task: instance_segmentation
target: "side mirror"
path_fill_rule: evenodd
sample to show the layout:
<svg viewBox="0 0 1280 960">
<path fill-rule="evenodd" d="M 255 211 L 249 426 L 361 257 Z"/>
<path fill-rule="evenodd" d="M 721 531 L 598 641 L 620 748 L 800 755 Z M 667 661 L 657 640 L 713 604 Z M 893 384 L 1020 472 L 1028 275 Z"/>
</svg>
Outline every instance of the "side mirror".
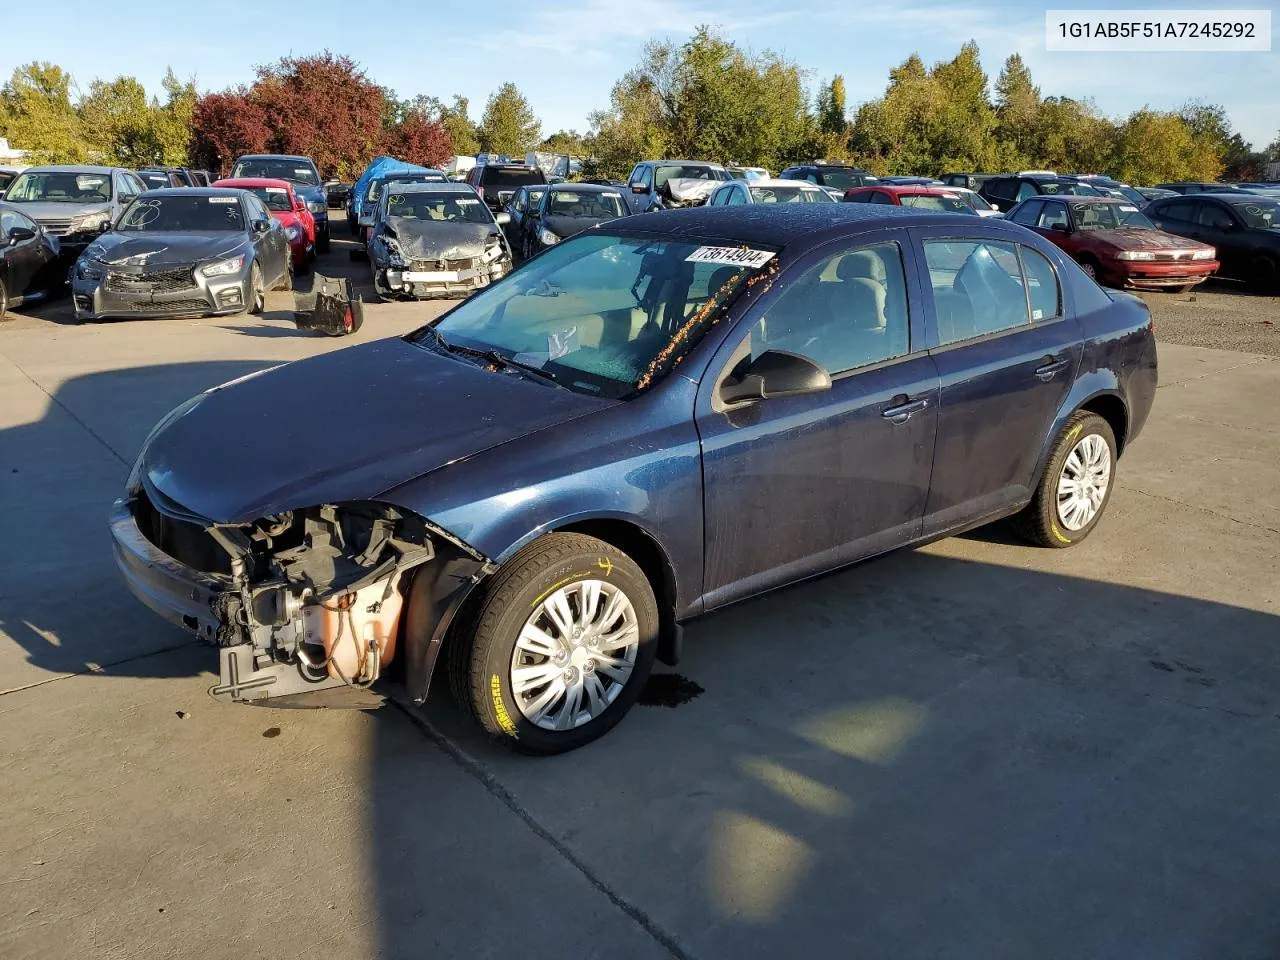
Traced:
<svg viewBox="0 0 1280 960">
<path fill-rule="evenodd" d="M 739 379 L 722 384 L 719 397 L 725 404 L 821 392 L 831 388 L 832 382 L 828 372 L 812 360 L 799 354 L 776 350 L 769 350 L 757 357 Z"/>
<path fill-rule="evenodd" d="M 264 220 L 255 220 L 253 223 L 253 228 L 256 233 L 263 234 L 269 231 L 271 225 L 270 221 Z"/>
<path fill-rule="evenodd" d="M 1065 233 L 1070 233 L 1070 226 L 1065 223 L 1058 222 L 1051 225 L 1051 230 L 1056 232 Z"/>
<path fill-rule="evenodd" d="M 643 194 L 648 192 L 646 187 L 642 184 L 632 184 L 630 189 L 633 194 Z"/>
<path fill-rule="evenodd" d="M 495 221 L 499 226 L 503 226 L 509 224 L 511 220 L 510 214 L 505 211 L 495 213 Z"/>
<path fill-rule="evenodd" d="M 36 232 L 28 228 L 20 227 L 13 227 L 8 232 L 7 236 L 9 245 L 14 245 L 32 239 L 36 236 Z"/>
<path fill-rule="evenodd" d="M 304 201 L 300 199 L 295 199 L 293 208 L 295 212 L 303 212 L 307 209 L 306 205 Z"/>
</svg>

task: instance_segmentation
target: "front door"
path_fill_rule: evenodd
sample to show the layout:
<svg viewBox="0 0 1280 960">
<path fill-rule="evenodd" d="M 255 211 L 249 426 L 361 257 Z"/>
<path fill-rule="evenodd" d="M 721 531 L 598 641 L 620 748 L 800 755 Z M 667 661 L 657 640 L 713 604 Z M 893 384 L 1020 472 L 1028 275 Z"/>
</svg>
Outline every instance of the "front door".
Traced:
<svg viewBox="0 0 1280 960">
<path fill-rule="evenodd" d="M 932 359 L 924 349 L 918 285 L 903 268 L 905 234 L 897 230 L 888 241 L 857 246 L 845 241 L 824 247 L 789 268 L 726 342 L 703 381 L 695 410 L 703 455 L 705 564 L 704 601 L 709 608 L 893 548 L 919 535 L 929 485 L 937 412 L 938 382 Z M 830 391 L 723 406 L 718 400 L 722 380 L 768 349 L 804 354 L 833 375 Z"/>
<path fill-rule="evenodd" d="M 1045 255 L 1023 244 L 965 237 L 941 228 L 912 229 L 929 289 L 927 302 L 933 358 L 941 381 L 936 451 L 924 530 L 927 536 L 1006 511 L 1029 500 L 1036 465 L 1081 361 L 1081 335 L 1077 321 L 1065 314 L 1057 272 Z"/>
</svg>

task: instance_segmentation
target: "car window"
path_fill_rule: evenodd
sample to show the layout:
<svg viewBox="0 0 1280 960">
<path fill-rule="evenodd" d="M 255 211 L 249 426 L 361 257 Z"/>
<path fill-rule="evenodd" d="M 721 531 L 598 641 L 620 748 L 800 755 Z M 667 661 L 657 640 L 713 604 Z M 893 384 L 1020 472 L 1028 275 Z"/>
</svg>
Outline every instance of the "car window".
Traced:
<svg viewBox="0 0 1280 960">
<path fill-rule="evenodd" d="M 1059 202 L 1045 202 L 1038 224 L 1041 229 L 1050 230 L 1056 225 L 1068 226 L 1070 221 L 1066 205 Z"/>
<path fill-rule="evenodd" d="M 945 345 L 1029 324 L 1029 310 L 1015 244 L 985 239 L 925 240 L 924 244 L 933 295 L 940 344 Z"/>
<path fill-rule="evenodd" d="M 892 198 L 887 194 L 881 191 L 874 191 L 871 195 L 870 203 L 874 204 L 889 205 L 894 205 Z"/>
<path fill-rule="evenodd" d="M 725 205 L 745 205 L 747 201 L 744 190 L 736 187 L 730 191 Z"/>
<path fill-rule="evenodd" d="M 266 208 L 255 194 L 247 192 L 244 195 L 245 203 L 251 220 L 269 220 L 269 214 Z"/>
<path fill-rule="evenodd" d="M 514 212 L 521 213 L 525 210 L 527 195 L 527 187 L 521 187 L 516 193 L 512 201 L 512 207 Z"/>
<path fill-rule="evenodd" d="M 633 172 L 631 184 L 640 186 L 646 191 L 650 190 L 652 185 L 652 167 L 644 166 Z"/>
<path fill-rule="evenodd" d="M 1032 321 L 1036 322 L 1056 318 L 1061 314 L 1061 293 L 1056 273 L 1047 258 L 1037 251 L 1025 245 L 1019 245 L 1028 298 L 1030 303 Z"/>
<path fill-rule="evenodd" d="M 817 185 L 818 180 L 816 172 L 811 170 L 805 173 L 804 178 L 807 182 Z"/>
<path fill-rule="evenodd" d="M 1016 188 L 1015 182 L 1006 178 L 1004 179 L 997 179 L 990 181 L 985 185 L 984 189 L 987 195 L 1003 200 L 1008 200 L 1012 198 Z"/>
<path fill-rule="evenodd" d="M 866 193 L 858 193 L 844 197 L 844 202 L 863 203 L 869 202 L 869 195 Z"/>
<path fill-rule="evenodd" d="M 1012 221 L 1023 225 L 1034 226 L 1044 206 L 1043 201 L 1029 200 L 1022 203 L 1010 217 Z"/>
<path fill-rule="evenodd" d="M 1226 230 L 1232 227 L 1234 220 L 1230 214 L 1222 206 L 1212 201 L 1204 200 L 1199 203 L 1194 222 L 1211 229 Z"/>
<path fill-rule="evenodd" d="M 1028 182 L 1021 182 L 1014 199 L 1019 201 L 1036 196 L 1040 193 L 1036 186 Z"/>
<path fill-rule="evenodd" d="M 1188 200 L 1179 200 L 1164 204 L 1156 209 L 1155 213 L 1158 217 L 1188 222 L 1192 222 L 1195 215 L 1196 202 Z"/>
<path fill-rule="evenodd" d="M 752 359 L 771 349 L 803 354 L 834 375 L 909 353 L 909 324 L 905 278 L 900 249 L 896 243 L 883 243 L 851 249 L 842 249 L 811 266 L 772 301 L 749 333 Z"/>
</svg>

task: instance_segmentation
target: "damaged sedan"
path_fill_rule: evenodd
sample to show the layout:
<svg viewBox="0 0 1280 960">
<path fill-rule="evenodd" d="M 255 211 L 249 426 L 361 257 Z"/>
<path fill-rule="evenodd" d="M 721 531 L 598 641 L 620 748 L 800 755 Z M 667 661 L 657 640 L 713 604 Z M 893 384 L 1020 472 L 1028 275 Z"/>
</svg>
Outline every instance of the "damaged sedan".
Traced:
<svg viewBox="0 0 1280 960">
<path fill-rule="evenodd" d="M 293 283 L 289 236 L 258 197 L 247 190 L 216 188 L 174 188 L 146 192 L 127 208 L 117 223 L 86 248 L 72 268 L 72 290 L 76 319 L 189 317 L 263 311 L 267 289 L 288 289 Z"/>
<path fill-rule="evenodd" d="M 899 547 L 921 543 L 1010 515 L 1030 542 L 1056 548 L 1081 543 L 1097 525 L 1115 487 L 1117 458 L 1140 433 L 1155 394 L 1156 358 L 1149 311 L 1137 298 L 1107 296 L 1054 244 L 1007 221 L 835 203 L 715 208 L 623 218 L 565 240 L 420 330 L 268 369 L 203 393 L 166 415 L 144 443 L 111 520 L 118 564 L 139 599 L 219 648 L 218 700 L 297 705 L 399 680 L 409 701 L 425 702 L 434 673 L 446 672 L 459 703 L 493 739 L 531 753 L 555 753 L 583 745 L 610 730 L 635 702 L 655 660 L 676 662 L 682 622 L 720 607 Z M 357 398 L 334 384 L 361 385 Z"/>
<path fill-rule="evenodd" d="M 419 299 L 464 297 L 495 282 L 510 271 L 513 259 L 501 226 L 509 221 L 506 212 L 493 214 L 469 185 L 448 183 L 393 184 L 382 195 L 368 247 L 376 294 L 385 299 L 403 296 Z"/>
</svg>

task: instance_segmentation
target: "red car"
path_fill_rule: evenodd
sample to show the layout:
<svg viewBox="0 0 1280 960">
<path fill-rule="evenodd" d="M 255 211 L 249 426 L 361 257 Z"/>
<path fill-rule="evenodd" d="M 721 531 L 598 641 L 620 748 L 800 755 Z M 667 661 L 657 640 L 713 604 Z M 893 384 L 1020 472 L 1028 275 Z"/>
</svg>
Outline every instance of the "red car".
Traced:
<svg viewBox="0 0 1280 960">
<path fill-rule="evenodd" d="M 976 211 L 953 191 L 946 188 L 923 185 L 869 185 L 851 188 L 845 192 L 843 202 L 864 203 L 912 207 L 935 212 L 949 212 L 972 215 L 977 215 Z"/>
<path fill-rule="evenodd" d="M 1036 231 L 1070 254 L 1096 282 L 1121 288 L 1190 290 L 1219 269 L 1215 247 L 1159 230 L 1134 204 L 1112 198 L 1072 196 L 1060 197 L 1039 196 L 1022 201 L 1006 214 L 1006 218 Z"/>
<path fill-rule="evenodd" d="M 299 272 L 305 271 L 315 255 L 316 224 L 313 216 L 308 210 L 304 200 L 297 196 L 291 184 L 285 180 L 262 178 L 219 179 L 211 186 L 243 189 L 256 195 L 263 203 L 274 218 L 278 220 L 288 235 L 294 269 Z"/>
</svg>

